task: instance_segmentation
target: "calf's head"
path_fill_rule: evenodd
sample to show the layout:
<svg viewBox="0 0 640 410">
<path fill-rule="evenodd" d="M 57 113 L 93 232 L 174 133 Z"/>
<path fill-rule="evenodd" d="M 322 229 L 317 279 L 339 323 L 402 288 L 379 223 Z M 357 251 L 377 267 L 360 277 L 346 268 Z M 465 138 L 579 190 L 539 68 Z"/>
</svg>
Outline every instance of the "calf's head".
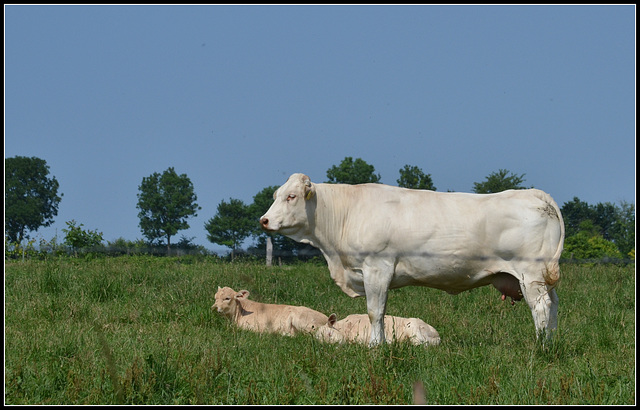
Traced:
<svg viewBox="0 0 640 410">
<path fill-rule="evenodd" d="M 234 317 L 237 311 L 239 302 L 241 300 L 248 297 L 249 293 L 247 290 L 242 290 L 238 292 L 229 287 L 224 287 L 222 288 L 218 286 L 218 289 L 215 295 L 215 302 L 211 309 L 216 308 L 219 313 L 229 317 Z"/>
<path fill-rule="evenodd" d="M 327 323 L 317 329 L 315 333 L 315 337 L 320 340 L 325 342 L 336 343 L 341 343 L 345 341 L 345 337 L 341 330 L 336 327 L 337 321 L 337 317 L 335 313 L 332 313 L 329 317 Z"/>
<path fill-rule="evenodd" d="M 280 187 L 274 194 L 274 201 L 270 208 L 259 220 L 263 230 L 272 232 L 276 232 L 293 237 L 297 234 L 304 232 L 308 227 L 307 203 L 310 202 L 315 194 L 315 185 L 310 181 L 309 177 L 303 174 L 297 173 L 290 176 L 285 184 Z"/>
</svg>

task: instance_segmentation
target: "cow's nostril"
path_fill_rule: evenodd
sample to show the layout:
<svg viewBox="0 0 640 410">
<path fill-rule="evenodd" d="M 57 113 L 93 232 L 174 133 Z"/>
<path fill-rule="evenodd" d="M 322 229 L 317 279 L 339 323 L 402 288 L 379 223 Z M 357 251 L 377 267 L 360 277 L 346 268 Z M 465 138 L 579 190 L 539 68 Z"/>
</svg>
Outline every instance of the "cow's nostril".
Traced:
<svg viewBox="0 0 640 410">
<path fill-rule="evenodd" d="M 268 226 L 269 220 L 266 218 L 262 218 L 260 221 L 261 225 L 265 227 Z"/>
</svg>

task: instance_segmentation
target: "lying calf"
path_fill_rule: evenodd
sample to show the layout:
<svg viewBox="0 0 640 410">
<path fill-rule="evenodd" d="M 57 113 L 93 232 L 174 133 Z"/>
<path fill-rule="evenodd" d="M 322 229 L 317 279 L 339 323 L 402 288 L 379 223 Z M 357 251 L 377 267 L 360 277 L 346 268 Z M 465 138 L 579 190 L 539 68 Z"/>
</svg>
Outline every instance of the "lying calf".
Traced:
<svg viewBox="0 0 640 410">
<path fill-rule="evenodd" d="M 316 331 L 315 336 L 321 340 L 335 343 L 352 342 L 368 344 L 371 332 L 371 327 L 369 318 L 367 314 L 352 314 L 339 321 L 338 321 L 335 313 L 330 315 L 328 321 Z M 433 327 L 422 320 L 417 318 L 405 318 L 386 315 L 384 318 L 385 339 L 389 342 L 394 340 L 401 341 L 408 340 L 415 345 L 426 344 L 436 345 L 440 343 L 440 338 L 438 333 Z"/>
<path fill-rule="evenodd" d="M 243 290 L 237 292 L 228 287 L 219 288 L 215 296 L 215 302 L 212 309 L 217 307 L 217 311 L 229 318 L 241 328 L 259 332 L 279 333 L 285 335 L 293 335 L 299 332 L 311 332 L 328 323 L 328 317 L 324 314 L 307 307 L 275 304 L 267 304 L 254 301 L 248 299 L 249 291 Z"/>
</svg>

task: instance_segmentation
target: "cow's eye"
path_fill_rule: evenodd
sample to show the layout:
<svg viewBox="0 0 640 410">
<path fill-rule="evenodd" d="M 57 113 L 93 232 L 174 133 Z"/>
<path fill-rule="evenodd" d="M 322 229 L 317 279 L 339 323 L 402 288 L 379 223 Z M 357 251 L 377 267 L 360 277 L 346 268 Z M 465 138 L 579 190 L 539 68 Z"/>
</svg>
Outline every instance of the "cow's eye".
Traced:
<svg viewBox="0 0 640 410">
<path fill-rule="evenodd" d="M 288 198 L 287 196 L 287 201 L 288 201 L 292 200 L 296 198 L 296 195 L 294 194 L 289 194 Z"/>
</svg>

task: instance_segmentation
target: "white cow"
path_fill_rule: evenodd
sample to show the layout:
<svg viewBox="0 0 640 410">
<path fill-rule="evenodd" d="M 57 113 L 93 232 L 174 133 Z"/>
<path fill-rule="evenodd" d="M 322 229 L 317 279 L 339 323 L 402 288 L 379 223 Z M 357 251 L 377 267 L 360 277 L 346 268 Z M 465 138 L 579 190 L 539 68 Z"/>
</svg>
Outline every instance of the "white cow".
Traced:
<svg viewBox="0 0 640 410">
<path fill-rule="evenodd" d="M 261 303 L 248 299 L 249 291 L 243 290 L 236 292 L 231 287 L 218 288 L 215 297 L 215 302 L 211 309 L 216 308 L 218 312 L 229 318 L 240 328 L 261 332 L 279 333 L 283 335 L 292 335 L 302 332 L 312 333 L 327 323 L 328 317 L 324 314 L 304 306 L 298 306 Z"/>
<path fill-rule="evenodd" d="M 335 343 L 351 342 L 360 343 L 369 343 L 371 332 L 370 320 L 367 314 L 352 314 L 338 321 L 335 313 L 330 315 L 327 324 L 321 327 L 314 333 L 319 340 Z M 407 340 L 416 345 L 426 344 L 433 345 L 437 345 L 441 342 L 439 335 L 435 328 L 418 318 L 408 318 L 385 315 L 384 320 L 385 339 L 390 340 L 403 341 Z"/>
<path fill-rule="evenodd" d="M 353 185 L 312 183 L 307 175 L 295 173 L 274 194 L 274 203 L 260 220 L 263 230 L 278 232 L 297 241 L 310 244 L 320 249 L 327 261 L 331 276 L 346 294 L 353 297 L 366 296 L 368 314 L 372 324 L 370 345 L 375 345 L 385 341 L 383 325 L 388 290 L 410 285 L 427 286 L 456 294 L 469 289 L 492 284 L 505 296 L 518 300 L 524 297 L 532 312 L 537 336 L 545 332 L 548 338 L 557 327 L 558 299 L 554 288 L 559 278 L 559 259 L 563 248 L 564 225 L 558 205 L 547 193 L 536 189 L 510 190 L 493 194 L 450 193 L 408 189 L 378 184 Z"/>
</svg>

